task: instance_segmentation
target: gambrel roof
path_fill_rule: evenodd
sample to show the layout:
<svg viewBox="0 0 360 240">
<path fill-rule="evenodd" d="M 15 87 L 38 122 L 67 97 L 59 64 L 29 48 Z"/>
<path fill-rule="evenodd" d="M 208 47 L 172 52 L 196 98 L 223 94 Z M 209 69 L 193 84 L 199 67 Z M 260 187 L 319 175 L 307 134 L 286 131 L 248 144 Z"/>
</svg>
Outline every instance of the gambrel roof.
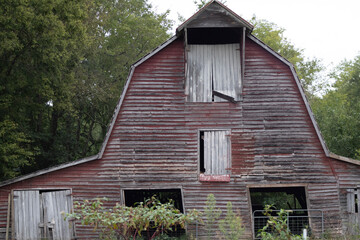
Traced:
<svg viewBox="0 0 360 240">
<path fill-rule="evenodd" d="M 176 29 L 177 35 L 174 36 L 132 65 L 127 81 L 115 110 L 102 146 L 98 154 L 71 162 L 63 164 L 12 179 L 0 183 L 0 187 L 52 172 L 95 160 L 101 159 L 103 155 L 116 122 L 119 113 L 131 82 L 135 69 L 140 65 L 172 43 L 176 40 L 182 37 L 180 33 L 186 28 L 217 27 L 235 27 L 246 28 L 247 37 L 256 43 L 268 52 L 274 56 L 290 68 L 302 100 L 306 107 L 307 112 L 309 115 L 324 152 L 327 157 L 344 162 L 354 164 L 360 166 L 360 161 L 340 156 L 330 152 L 327 147 L 316 122 L 310 106 L 295 70 L 294 66 L 287 60 L 273 50 L 250 33 L 254 27 L 249 23 L 233 12 L 217 0 L 213 0 L 196 13 Z M 220 25 L 215 20 L 219 18 L 225 19 L 226 24 Z M 214 21 L 210 16 L 214 16 Z"/>
</svg>

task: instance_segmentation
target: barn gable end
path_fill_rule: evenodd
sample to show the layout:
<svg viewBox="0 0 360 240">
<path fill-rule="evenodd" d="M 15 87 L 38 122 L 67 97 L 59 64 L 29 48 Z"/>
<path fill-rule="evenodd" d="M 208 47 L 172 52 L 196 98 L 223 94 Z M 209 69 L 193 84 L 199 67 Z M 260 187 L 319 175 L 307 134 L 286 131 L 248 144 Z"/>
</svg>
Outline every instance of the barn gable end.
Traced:
<svg viewBox="0 0 360 240">
<path fill-rule="evenodd" d="M 298 209 L 305 209 L 307 222 L 314 234 L 319 235 L 326 230 L 339 234 L 349 230 L 349 223 L 356 221 L 356 202 L 360 180 L 360 165 L 357 161 L 338 156 L 329 152 L 318 128 L 293 66 L 287 61 L 251 34 L 252 26 L 218 1 L 213 0 L 179 27 L 174 36 L 132 66 L 127 82 L 116 108 L 101 150 L 97 155 L 0 183 L 0 230 L 20 234 L 18 218 L 10 214 L 8 222 L 8 201 L 16 203 L 15 208 L 19 207 L 14 196 L 27 194 L 37 200 L 60 191 L 59 199 L 66 199 L 67 205 L 73 201 L 99 197 L 109 197 L 109 206 L 119 202 L 127 204 L 137 201 L 139 197 L 158 192 L 165 192 L 177 197 L 177 205 L 185 212 L 189 209 L 203 209 L 208 194 L 214 194 L 220 207 L 225 212 L 226 202 L 231 201 L 234 208 L 239 210 L 246 230 L 244 237 L 255 236 L 258 211 L 262 209 L 261 202 L 269 196 L 286 196 L 288 207 L 305 214 Z M 77 221 L 74 234 L 79 238 L 96 238 L 97 234 L 81 226 Z M 200 235 L 204 234 L 200 228 Z"/>
</svg>

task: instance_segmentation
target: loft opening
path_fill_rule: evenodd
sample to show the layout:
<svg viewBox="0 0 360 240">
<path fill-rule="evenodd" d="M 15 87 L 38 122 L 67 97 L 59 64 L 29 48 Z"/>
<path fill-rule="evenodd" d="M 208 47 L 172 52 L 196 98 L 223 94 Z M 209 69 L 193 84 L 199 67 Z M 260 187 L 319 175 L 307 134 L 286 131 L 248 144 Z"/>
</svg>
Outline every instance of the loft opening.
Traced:
<svg viewBox="0 0 360 240">
<path fill-rule="evenodd" d="M 230 102 L 235 103 L 240 100 L 242 79 L 242 55 L 241 47 L 242 37 L 244 33 L 242 28 L 217 28 L 209 27 L 207 28 L 187 28 L 185 36 L 186 42 L 186 59 L 187 63 L 186 82 L 186 93 L 188 102 Z"/>
<path fill-rule="evenodd" d="M 187 43 L 190 44 L 235 44 L 235 43 L 239 44 L 241 40 L 242 28 L 188 28 L 187 31 Z"/>
<path fill-rule="evenodd" d="M 164 204 L 170 201 L 174 202 L 174 207 L 184 214 L 184 212 L 181 189 L 138 189 L 134 190 L 124 190 L 125 205 L 131 207 L 135 207 L 140 202 L 145 202 L 145 200 L 149 199 L 155 195 L 160 202 Z M 170 237 L 179 237 L 185 235 L 185 229 L 181 228 L 181 226 L 177 226 L 173 228 L 173 231 L 168 231 L 167 234 Z M 146 236 L 146 233 L 141 235 Z"/>
<path fill-rule="evenodd" d="M 229 181 L 230 176 L 229 173 L 231 157 L 230 130 L 200 130 L 199 133 L 199 161 L 200 181 Z"/>
<path fill-rule="evenodd" d="M 256 233 L 265 226 L 268 219 L 264 214 L 264 209 L 266 205 L 271 205 L 273 212 L 270 214 L 276 215 L 280 209 L 289 210 L 293 210 L 288 213 L 289 214 L 288 223 L 290 229 L 293 234 L 302 234 L 303 229 L 309 227 L 309 223 L 305 187 L 274 187 L 272 188 L 250 188 L 251 206 L 252 208 L 254 233 Z"/>
</svg>

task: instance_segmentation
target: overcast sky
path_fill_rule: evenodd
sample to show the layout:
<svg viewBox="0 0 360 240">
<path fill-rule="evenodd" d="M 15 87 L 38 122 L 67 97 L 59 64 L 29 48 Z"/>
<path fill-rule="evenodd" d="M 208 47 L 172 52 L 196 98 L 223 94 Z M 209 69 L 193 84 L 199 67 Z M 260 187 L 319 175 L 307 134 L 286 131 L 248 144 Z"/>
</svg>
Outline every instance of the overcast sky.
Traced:
<svg viewBox="0 0 360 240">
<path fill-rule="evenodd" d="M 281 27 L 286 29 L 284 34 L 297 48 L 304 49 L 305 56 L 312 58 L 315 57 L 323 60 L 324 65 L 330 68 L 345 59 L 351 60 L 360 53 L 360 0 L 227 0 L 225 5 L 249 22 L 254 14 L 259 19 L 265 19 L 276 24 Z M 170 19 L 177 20 L 178 13 L 187 19 L 195 13 L 196 7 L 193 0 L 149 0 L 156 12 L 163 12 L 168 9 L 170 10 Z M 177 21 L 176 27 L 180 24 Z"/>
</svg>

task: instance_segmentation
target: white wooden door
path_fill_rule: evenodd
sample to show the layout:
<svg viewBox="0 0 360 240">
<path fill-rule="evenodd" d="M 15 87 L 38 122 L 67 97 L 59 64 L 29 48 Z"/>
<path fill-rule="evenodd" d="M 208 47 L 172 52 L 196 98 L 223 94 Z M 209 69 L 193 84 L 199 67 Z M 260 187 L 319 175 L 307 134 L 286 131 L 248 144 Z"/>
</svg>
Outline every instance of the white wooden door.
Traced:
<svg viewBox="0 0 360 240">
<path fill-rule="evenodd" d="M 71 239 L 72 233 L 67 220 L 65 222 L 62 212 L 69 213 L 71 209 L 71 199 L 70 194 L 71 194 L 70 190 L 64 190 L 66 191 L 61 191 L 45 192 L 41 194 L 43 212 L 44 216 L 43 218 L 45 229 L 45 237 L 48 239 L 64 240 Z"/>
<path fill-rule="evenodd" d="M 23 191 L 14 191 L 14 217 L 13 221 L 14 225 L 14 238 L 20 240 L 34 240 L 43 239 L 66 240 L 71 240 L 75 229 L 70 228 L 69 222 L 64 220 L 62 212 L 69 213 L 72 207 L 71 194 L 70 190 L 50 191 L 45 191 L 41 192 L 38 190 L 25 190 Z"/>
<path fill-rule="evenodd" d="M 40 239 L 41 234 L 39 226 L 40 222 L 40 196 L 39 191 L 14 191 L 14 196 L 13 200 L 14 204 L 14 221 L 15 239 L 22 240 L 36 240 Z"/>
</svg>

